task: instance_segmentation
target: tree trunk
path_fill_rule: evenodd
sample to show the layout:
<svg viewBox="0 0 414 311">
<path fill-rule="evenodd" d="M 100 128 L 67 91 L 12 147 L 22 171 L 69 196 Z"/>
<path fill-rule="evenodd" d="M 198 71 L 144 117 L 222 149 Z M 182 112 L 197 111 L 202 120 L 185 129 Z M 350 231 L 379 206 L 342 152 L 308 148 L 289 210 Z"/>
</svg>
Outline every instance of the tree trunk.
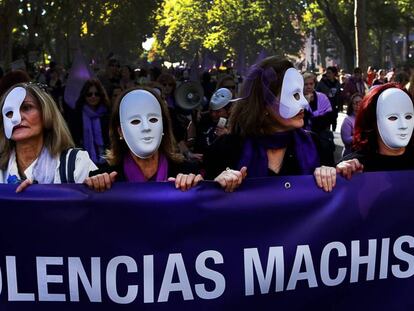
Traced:
<svg viewBox="0 0 414 311">
<path fill-rule="evenodd" d="M 410 21 L 407 17 L 405 25 L 405 36 L 406 44 L 405 57 L 405 61 L 408 61 L 410 57 Z"/>
<path fill-rule="evenodd" d="M 366 23 L 366 0 L 354 0 L 354 17 L 355 35 L 356 57 L 356 66 L 361 68 L 364 73 L 367 69 L 368 65 L 367 56 L 367 45 L 368 37 Z"/>
<path fill-rule="evenodd" d="M 3 62 L 4 69 L 8 69 L 12 60 L 12 55 L 13 39 L 12 30 L 16 22 L 17 11 L 18 7 L 18 2 L 11 0 L 6 0 L 2 2 L 0 0 L 0 62 Z"/>
<path fill-rule="evenodd" d="M 326 69 L 327 67 L 326 59 L 327 55 L 326 51 L 327 47 L 327 42 L 326 37 L 322 37 L 324 38 L 317 38 L 318 46 L 318 51 L 320 55 L 321 62 L 321 66 Z"/>
<path fill-rule="evenodd" d="M 383 44 L 384 40 L 384 36 L 382 31 L 379 31 L 377 35 L 378 37 L 378 42 L 379 46 L 378 47 L 378 59 L 379 61 L 378 66 L 381 68 L 384 68 L 384 52 L 383 54 L 384 48 Z M 373 65 L 377 65 L 378 64 L 375 64 Z"/>
<path fill-rule="evenodd" d="M 354 51 L 351 38 L 349 34 L 345 30 L 343 26 L 339 23 L 336 14 L 331 9 L 328 2 L 323 0 L 317 0 L 318 5 L 324 13 L 326 17 L 330 23 L 334 31 L 338 37 L 344 48 L 345 58 L 345 70 L 352 71 L 354 67 Z"/>
</svg>

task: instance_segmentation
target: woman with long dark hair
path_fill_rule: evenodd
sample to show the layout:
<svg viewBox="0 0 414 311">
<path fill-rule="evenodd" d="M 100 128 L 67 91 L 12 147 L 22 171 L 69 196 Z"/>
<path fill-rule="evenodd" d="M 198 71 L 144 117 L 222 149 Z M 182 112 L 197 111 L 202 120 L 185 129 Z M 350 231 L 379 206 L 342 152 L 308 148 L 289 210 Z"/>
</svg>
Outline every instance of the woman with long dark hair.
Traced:
<svg viewBox="0 0 414 311">
<path fill-rule="evenodd" d="M 208 176 L 214 176 L 227 167 L 240 170 L 247 166 L 248 177 L 262 177 L 282 175 L 302 175 L 314 173 L 319 187 L 323 187 L 327 191 L 331 191 L 335 184 L 336 173 L 334 168 L 324 166 L 320 167 L 320 158 L 317 147 L 311 134 L 303 129 L 304 123 L 304 110 L 308 105 L 303 93 L 304 82 L 302 77 L 290 61 L 278 59 L 277 57 L 269 57 L 252 67 L 246 78 L 242 88 L 242 98 L 234 104 L 229 122 L 229 135 L 222 136 L 205 152 L 205 166 Z"/>
<path fill-rule="evenodd" d="M 85 83 L 81 91 L 74 110 L 70 111 L 68 115 L 68 124 L 74 140 L 77 147 L 83 148 L 89 153 L 92 160 L 98 165 L 105 163 L 104 155 L 105 151 L 109 146 L 109 124 L 110 112 L 109 108 L 110 102 L 104 87 L 98 79 L 88 79 Z"/>
</svg>

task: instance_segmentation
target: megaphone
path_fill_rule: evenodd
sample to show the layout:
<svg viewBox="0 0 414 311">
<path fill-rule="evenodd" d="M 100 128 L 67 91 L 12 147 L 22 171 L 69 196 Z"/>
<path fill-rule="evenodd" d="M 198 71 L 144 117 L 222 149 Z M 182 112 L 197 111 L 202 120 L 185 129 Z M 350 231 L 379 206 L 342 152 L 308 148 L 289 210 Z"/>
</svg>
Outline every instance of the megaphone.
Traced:
<svg viewBox="0 0 414 311">
<path fill-rule="evenodd" d="M 203 89 L 200 83 L 195 82 L 191 81 L 187 81 L 180 85 L 176 90 L 174 95 L 175 97 L 176 105 L 181 108 L 185 110 L 191 110 L 196 108 L 202 104 L 204 93 Z"/>
</svg>

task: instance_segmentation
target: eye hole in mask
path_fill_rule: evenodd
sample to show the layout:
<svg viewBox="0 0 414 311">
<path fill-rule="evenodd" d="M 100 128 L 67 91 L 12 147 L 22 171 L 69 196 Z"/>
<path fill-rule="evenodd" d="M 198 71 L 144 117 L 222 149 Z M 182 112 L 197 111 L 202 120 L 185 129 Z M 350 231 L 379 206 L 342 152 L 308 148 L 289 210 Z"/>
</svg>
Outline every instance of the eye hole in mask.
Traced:
<svg viewBox="0 0 414 311">
<path fill-rule="evenodd" d="M 5 113 L 6 117 L 10 119 L 13 118 L 13 111 L 7 111 L 9 112 Z"/>
<path fill-rule="evenodd" d="M 411 115 L 406 115 L 405 118 L 407 120 L 411 120 L 413 116 Z"/>
<path fill-rule="evenodd" d="M 133 125 L 138 125 L 142 122 L 140 120 L 136 119 L 132 120 L 130 123 Z"/>
<path fill-rule="evenodd" d="M 157 123 L 158 121 L 158 119 L 154 117 L 152 118 L 151 119 L 150 117 L 149 122 L 153 123 Z"/>
<path fill-rule="evenodd" d="M 298 93 L 296 93 L 293 95 L 296 100 L 300 100 L 300 94 Z"/>
</svg>

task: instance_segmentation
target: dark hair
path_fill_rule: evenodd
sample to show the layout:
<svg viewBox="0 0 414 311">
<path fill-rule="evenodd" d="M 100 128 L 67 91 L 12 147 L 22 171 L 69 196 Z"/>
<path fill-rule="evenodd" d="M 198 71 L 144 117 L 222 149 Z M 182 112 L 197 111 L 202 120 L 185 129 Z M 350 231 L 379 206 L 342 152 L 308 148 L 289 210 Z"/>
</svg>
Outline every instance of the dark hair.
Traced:
<svg viewBox="0 0 414 311">
<path fill-rule="evenodd" d="M 253 82 L 246 80 L 242 87 L 241 94 L 249 94 L 249 96 L 238 101 L 232 106 L 232 111 L 229 122 L 229 126 L 231 133 L 239 135 L 243 137 L 250 137 L 273 134 L 278 128 L 279 123 L 273 113 L 272 108 L 267 105 L 264 98 L 261 78 L 259 75 Z M 277 77 L 277 79 L 269 84 L 269 88 L 276 97 L 279 93 L 280 95 L 284 74 L 287 69 L 294 67 L 290 61 L 273 56 L 266 58 L 260 62 L 257 66 L 263 69 L 272 67 Z M 247 90 L 247 89 L 251 83 L 251 91 Z"/>
<path fill-rule="evenodd" d="M 133 69 L 128 65 L 123 65 L 125 66 L 122 66 L 121 71 L 122 69 L 123 68 L 127 68 L 127 69 L 129 73 L 129 79 L 133 81 L 135 80 L 135 73 Z"/>
<path fill-rule="evenodd" d="M 124 157 L 129 150 L 129 148 L 124 140 L 120 140 L 118 130 L 120 127 L 120 118 L 119 114 L 121 101 L 123 97 L 132 91 L 137 90 L 145 90 L 152 94 L 157 100 L 160 105 L 162 114 L 163 130 L 164 134 L 159 149 L 168 159 L 175 162 L 179 162 L 183 161 L 183 156 L 175 152 L 176 148 L 176 145 L 172 130 L 172 124 L 167 105 L 154 89 L 147 87 L 137 86 L 126 90 L 120 94 L 115 102 L 112 111 L 109 131 L 109 135 L 111 143 L 111 148 L 107 150 L 106 159 L 110 165 L 118 165 L 122 163 Z"/>
<path fill-rule="evenodd" d="M 338 74 L 338 70 L 336 66 L 331 66 L 327 67 L 326 71 L 330 70 L 331 71 L 332 71 L 335 76 Z"/>
<path fill-rule="evenodd" d="M 361 150 L 365 152 L 376 152 L 378 149 L 378 145 L 377 138 L 378 140 L 377 120 L 376 113 L 378 97 L 379 97 L 381 93 L 387 89 L 394 88 L 401 89 L 411 97 L 407 91 L 395 83 L 387 83 L 371 89 L 369 93 L 364 98 L 360 104 L 359 112 L 356 117 L 354 132 L 353 146 L 355 150 Z M 413 135 L 410 140 L 409 146 L 413 146 Z"/>
<path fill-rule="evenodd" d="M 356 97 L 360 97 L 362 99 L 365 97 L 361 94 L 357 92 L 352 95 L 351 96 L 349 100 L 349 103 L 347 107 L 347 112 L 346 112 L 348 116 L 350 116 L 354 113 L 353 102 Z"/>
<path fill-rule="evenodd" d="M 409 80 L 409 75 L 404 71 L 400 71 L 395 75 L 394 82 L 398 83 L 401 87 L 403 87 L 408 83 L 410 79 Z"/>
<path fill-rule="evenodd" d="M 110 102 L 107 94 L 102 84 L 99 79 L 93 78 L 92 79 L 88 79 L 83 86 L 78 99 L 75 106 L 78 109 L 82 107 L 86 104 L 86 96 L 92 86 L 96 88 L 98 92 L 100 97 L 100 101 L 99 105 L 103 105 L 106 107 L 110 107 Z"/>
<path fill-rule="evenodd" d="M 173 93 L 176 88 L 176 80 L 174 76 L 170 74 L 166 73 L 162 73 L 164 74 L 160 74 L 156 80 L 156 81 L 162 85 L 169 83 L 173 84 Z"/>
<path fill-rule="evenodd" d="M 221 88 L 225 87 L 225 82 L 230 81 L 234 84 L 235 84 L 234 79 L 234 77 L 232 75 L 226 74 L 225 75 L 221 77 L 217 84 L 216 89 L 217 90 Z"/>
<path fill-rule="evenodd" d="M 118 67 L 120 66 L 120 64 L 118 60 L 114 58 L 110 58 L 108 61 L 108 66 L 110 66 L 114 65 Z"/>
<path fill-rule="evenodd" d="M 5 74 L 1 80 L 0 81 L 0 98 L 9 89 L 13 86 L 19 83 L 26 83 L 31 81 L 30 77 L 26 71 L 20 70 L 14 70 L 16 71 L 11 71 Z"/>
<path fill-rule="evenodd" d="M 354 67 L 353 73 L 356 74 L 357 73 L 362 74 L 362 72 L 361 68 L 357 67 L 355 69 Z"/>
</svg>

